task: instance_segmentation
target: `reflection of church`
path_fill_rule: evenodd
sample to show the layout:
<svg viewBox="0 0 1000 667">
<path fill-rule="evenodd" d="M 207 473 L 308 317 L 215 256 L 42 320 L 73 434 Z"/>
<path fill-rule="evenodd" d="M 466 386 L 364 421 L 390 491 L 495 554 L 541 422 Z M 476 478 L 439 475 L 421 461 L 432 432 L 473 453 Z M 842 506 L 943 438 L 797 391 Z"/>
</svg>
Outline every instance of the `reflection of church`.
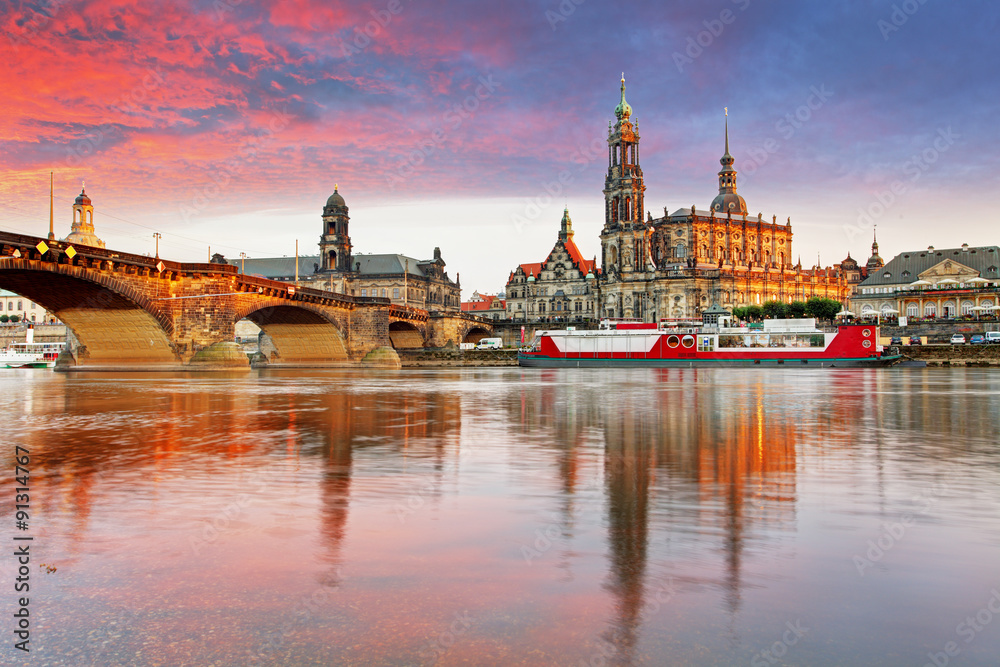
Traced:
<svg viewBox="0 0 1000 667">
<path fill-rule="evenodd" d="M 850 286 L 862 278 L 853 259 L 847 258 L 845 266 L 803 268 L 800 260 L 793 264 L 791 219 L 784 223 L 749 214 L 747 204 L 737 190 L 737 173 L 729 147 L 727 118 L 718 194 L 706 210 L 693 205 L 655 218 L 645 209 L 645 185 L 639 158 L 639 135 L 630 104 L 626 101 L 624 76 L 621 83 L 621 101 L 615 109 L 616 122 L 608 129 L 608 169 L 604 186 L 605 222 L 600 236 L 602 251 L 600 271 L 571 251 L 562 254 L 559 242 L 545 263 L 521 265 L 510 277 L 507 286 L 508 316 L 530 320 L 556 316 L 633 317 L 651 321 L 661 318 L 694 318 L 714 303 L 729 308 L 778 300 L 786 303 L 818 296 L 844 301 L 850 296 Z M 560 240 L 563 245 L 567 218 L 565 214 Z"/>
</svg>

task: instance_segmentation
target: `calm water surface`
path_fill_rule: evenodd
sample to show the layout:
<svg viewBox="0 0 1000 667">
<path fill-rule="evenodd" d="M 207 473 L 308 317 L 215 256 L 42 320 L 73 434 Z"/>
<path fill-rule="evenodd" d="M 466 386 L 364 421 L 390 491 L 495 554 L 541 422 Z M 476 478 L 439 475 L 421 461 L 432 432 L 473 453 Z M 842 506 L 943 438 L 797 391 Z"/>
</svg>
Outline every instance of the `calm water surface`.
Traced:
<svg viewBox="0 0 1000 667">
<path fill-rule="evenodd" d="M 1000 373 L 987 369 L 931 369 L 808 371 L 434 369 L 402 372 L 263 372 L 246 375 L 65 375 L 42 371 L 0 372 L 0 424 L 3 430 L 3 533 L 12 545 L 14 445 L 30 449 L 33 563 L 57 568 L 31 571 L 32 654 L 27 658 L 12 649 L 15 562 L 3 549 L 3 662 L 46 665 L 301 665 L 454 664 L 847 665 L 1000 665 Z"/>
</svg>

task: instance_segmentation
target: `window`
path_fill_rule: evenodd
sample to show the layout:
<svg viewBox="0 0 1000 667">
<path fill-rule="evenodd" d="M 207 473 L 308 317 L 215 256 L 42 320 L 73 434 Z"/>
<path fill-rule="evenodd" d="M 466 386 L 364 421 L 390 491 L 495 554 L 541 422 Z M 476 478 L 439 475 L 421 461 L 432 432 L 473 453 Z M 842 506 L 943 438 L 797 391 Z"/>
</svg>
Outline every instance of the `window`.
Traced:
<svg viewBox="0 0 1000 667">
<path fill-rule="evenodd" d="M 393 288 L 393 298 L 396 299 L 400 298 L 400 292 L 399 288 Z"/>
<path fill-rule="evenodd" d="M 917 304 L 911 303 L 907 305 L 906 311 L 907 317 L 917 317 L 919 314 L 919 309 Z"/>
<path fill-rule="evenodd" d="M 34 310 L 36 309 L 36 305 L 33 301 L 31 304 L 31 309 Z"/>
<path fill-rule="evenodd" d="M 366 288 L 362 288 L 361 291 L 361 296 L 363 297 L 367 296 L 367 290 Z"/>
<path fill-rule="evenodd" d="M 23 310 L 23 303 L 20 299 L 17 303 L 17 310 L 19 311 Z"/>
<path fill-rule="evenodd" d="M 13 305 L 13 301 L 9 301 L 8 304 L 8 310 L 10 311 L 14 310 Z"/>
<path fill-rule="evenodd" d="M 381 293 L 381 295 L 383 298 L 387 296 L 387 290 L 386 288 L 382 288 Z"/>
</svg>

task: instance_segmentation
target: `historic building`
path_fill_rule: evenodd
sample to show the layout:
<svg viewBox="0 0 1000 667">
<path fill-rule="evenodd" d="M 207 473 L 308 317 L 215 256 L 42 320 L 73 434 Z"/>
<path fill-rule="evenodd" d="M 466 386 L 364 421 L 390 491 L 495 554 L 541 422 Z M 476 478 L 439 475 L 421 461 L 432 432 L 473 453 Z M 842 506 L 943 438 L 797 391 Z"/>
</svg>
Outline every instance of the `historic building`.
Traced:
<svg viewBox="0 0 1000 667">
<path fill-rule="evenodd" d="M 336 185 L 335 191 L 328 199 L 322 213 L 322 227 L 319 244 L 320 254 L 291 258 L 251 258 L 226 260 L 246 273 L 355 296 L 389 298 L 394 304 L 405 305 L 430 311 L 459 312 L 461 303 L 459 279 L 452 281 L 444 270 L 445 264 L 439 248 L 434 248 L 433 258 L 421 260 L 397 254 L 354 254 L 349 234 L 349 208 Z"/>
<path fill-rule="evenodd" d="M 567 208 L 563 215 L 557 240 L 550 253 L 543 262 L 519 265 L 509 276 L 505 289 L 507 318 L 518 320 L 542 320 L 561 321 L 594 317 L 599 300 L 598 281 L 600 270 L 596 268 L 596 260 L 585 260 L 573 239 L 572 223 Z"/>
<path fill-rule="evenodd" d="M 704 210 L 692 205 L 654 219 L 644 208 L 645 186 L 639 160 L 639 136 L 625 92 L 624 76 L 621 83 L 621 96 L 608 137 L 609 157 L 605 186 L 605 222 L 601 235 L 603 273 L 599 276 L 601 300 L 596 313 L 601 317 L 641 318 L 648 321 L 664 318 L 694 318 L 714 303 L 729 308 L 776 300 L 787 302 L 819 296 L 845 301 L 851 292 L 844 266 L 802 268 L 800 261 L 793 264 L 793 238 L 791 222 L 779 223 L 775 215 L 767 222 L 761 213 L 751 216 L 744 198 L 738 194 L 738 173 L 729 150 L 728 115 L 725 124 L 725 148 L 718 177 L 718 194 Z"/>
<path fill-rule="evenodd" d="M 507 316 L 504 295 L 482 295 L 478 291 L 474 291 L 468 302 L 462 302 L 461 307 L 462 312 L 466 312 L 489 319 L 498 320 L 506 319 Z"/>
<path fill-rule="evenodd" d="M 55 315 L 33 301 L 8 290 L 0 289 L 0 322 L 7 324 L 13 317 L 17 317 L 19 322 L 52 324 L 60 322 Z M 7 320 L 3 321 L 1 316 L 7 316 Z"/>
<path fill-rule="evenodd" d="M 868 277 L 858 285 L 857 294 L 851 299 L 851 309 L 856 315 L 877 314 L 883 316 L 917 318 L 994 317 L 1000 310 L 1000 246 L 971 247 L 966 244 L 959 248 L 918 250 L 901 253 L 883 266 L 875 267 L 870 261 Z M 873 244 L 873 255 L 877 255 L 877 244 Z"/>
</svg>

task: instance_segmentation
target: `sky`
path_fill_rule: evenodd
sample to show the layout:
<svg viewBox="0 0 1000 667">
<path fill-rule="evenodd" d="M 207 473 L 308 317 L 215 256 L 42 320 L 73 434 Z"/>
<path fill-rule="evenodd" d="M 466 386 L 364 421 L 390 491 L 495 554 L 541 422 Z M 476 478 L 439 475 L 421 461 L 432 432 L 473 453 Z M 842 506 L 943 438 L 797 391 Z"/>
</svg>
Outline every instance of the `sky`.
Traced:
<svg viewBox="0 0 1000 667">
<path fill-rule="evenodd" d="M 595 0 L 510 0 L 503 2 L 399 0 L 202 0 L 186 3 L 128 0 L 14 0 L 0 4 L 0 49 L 4 62 L 0 125 L 0 231 L 47 234 L 49 173 L 54 171 L 57 236 L 69 234 L 73 201 L 85 180 L 98 234 L 111 249 L 153 254 L 153 232 L 161 233 L 159 256 L 178 261 L 206 261 L 210 249 L 231 258 L 280 256 L 317 253 L 323 205 L 336 185 L 349 206 L 354 253 L 400 253 L 425 260 L 440 246 L 450 277 L 460 277 L 464 295 L 498 292 L 517 264 L 542 261 L 555 243 L 563 210 L 568 207 L 582 254 L 599 257 L 608 123 L 614 116 L 622 73 L 638 128 L 648 210 L 655 216 L 693 205 L 705 211 L 716 193 L 726 107 L 740 190 L 751 213 L 792 221 L 795 254 L 808 266 L 869 257 L 874 225 L 885 261 L 904 250 L 998 244 L 1000 211 L 988 198 L 1000 195 L 997 121 L 1000 98 L 1000 4 L 992 1 L 730 0 L 606 2 Z"/>
</svg>

